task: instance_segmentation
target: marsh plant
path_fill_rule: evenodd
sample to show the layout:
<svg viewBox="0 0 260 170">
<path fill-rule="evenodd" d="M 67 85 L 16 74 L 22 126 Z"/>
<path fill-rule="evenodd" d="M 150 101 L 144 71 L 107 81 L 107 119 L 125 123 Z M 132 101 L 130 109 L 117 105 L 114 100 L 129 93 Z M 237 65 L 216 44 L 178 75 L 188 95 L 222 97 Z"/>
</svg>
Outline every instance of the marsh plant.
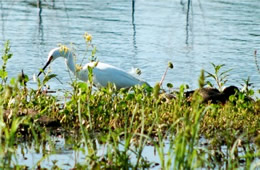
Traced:
<svg viewBox="0 0 260 170">
<path fill-rule="evenodd" d="M 240 91 L 230 97 L 226 103 L 206 104 L 201 102 L 201 98 L 195 93 L 190 101 L 185 97 L 186 85 L 181 85 L 174 97 L 169 99 L 163 94 L 159 82 L 153 88 L 146 85 L 117 90 L 115 86 L 111 84 L 104 88 L 96 89 L 93 85 L 93 68 L 88 69 L 89 78 L 87 82 L 81 82 L 74 78 L 70 83 L 72 90 L 67 90 L 64 95 L 64 101 L 54 95 L 49 94 L 46 86 L 56 75 L 48 71 L 44 76 L 43 80 L 37 79 L 38 89 L 31 89 L 25 85 L 29 79 L 22 73 L 19 78 L 13 78 L 9 80 L 6 72 L 7 62 L 11 56 L 9 42 L 5 47 L 2 59 L 4 60 L 1 69 L 1 81 L 0 118 L 0 168 L 20 168 L 24 166 L 15 161 L 18 143 L 25 141 L 38 152 L 42 152 L 43 156 L 34 167 L 39 169 L 44 167 L 43 162 L 47 160 L 50 155 L 56 153 L 55 144 L 53 136 L 63 136 L 74 151 L 80 151 L 84 156 L 84 160 L 75 164 L 74 169 L 148 169 L 159 166 L 163 169 L 225 168 L 232 169 L 240 167 L 251 168 L 258 166 L 259 148 L 260 111 L 259 99 L 251 99 L 252 95 L 249 80 L 244 83 L 247 84 L 247 92 Z M 206 72 L 208 76 L 202 71 L 199 80 L 199 88 L 205 86 L 212 77 L 220 90 L 227 81 L 229 70 L 221 72 L 222 65 L 213 65 L 215 73 Z M 92 43 L 92 37 L 89 33 L 84 35 L 87 49 L 86 54 L 90 61 L 98 61 L 96 54 L 96 47 Z M 149 158 L 143 156 L 144 148 L 149 145 L 153 147 L 155 155 L 159 158 L 157 162 L 150 161 Z M 60 160 L 55 160 L 52 168 L 60 169 L 57 164 Z M 205 140 L 208 145 L 202 145 L 201 139 Z M 168 83 L 168 88 L 173 88 L 172 84 Z M 174 66 L 170 63 L 167 69 Z M 82 69 L 80 64 L 77 69 Z M 102 147 L 103 153 L 99 152 Z"/>
<path fill-rule="evenodd" d="M 211 63 L 214 69 L 214 73 L 207 72 L 208 76 L 206 77 L 214 79 L 216 84 L 217 84 L 219 90 L 222 91 L 223 91 L 223 87 L 226 83 L 229 80 L 227 79 L 229 75 L 228 73 L 233 69 L 229 69 L 224 71 L 219 71 L 225 66 L 224 64 L 216 65 L 213 63 Z M 207 81 L 208 84 L 213 87 L 212 83 L 209 82 L 211 81 Z"/>
</svg>

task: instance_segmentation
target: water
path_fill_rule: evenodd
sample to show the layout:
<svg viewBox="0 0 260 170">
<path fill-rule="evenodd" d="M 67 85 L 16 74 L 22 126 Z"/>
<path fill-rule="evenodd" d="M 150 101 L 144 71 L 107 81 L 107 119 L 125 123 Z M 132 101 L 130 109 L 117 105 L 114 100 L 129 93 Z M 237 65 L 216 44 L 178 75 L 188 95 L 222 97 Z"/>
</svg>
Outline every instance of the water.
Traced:
<svg viewBox="0 0 260 170">
<path fill-rule="evenodd" d="M 96 1 L 92 0 L 86 1 L 81 0 L 76 2 L 69 0 L 43 1 L 39 5 L 36 0 L 0 1 L 0 44 L 2 49 L 6 39 L 11 41 L 11 49 L 14 55 L 8 65 L 9 76 L 14 77 L 22 70 L 31 77 L 39 71 L 46 61 L 49 50 L 55 47 L 60 43 L 68 45 L 73 42 L 77 47 L 79 58 L 83 57 L 85 46 L 83 36 L 84 32 L 89 32 L 94 38 L 93 42 L 98 48 L 97 56 L 99 60 L 116 66 L 128 71 L 133 67 L 142 69 L 141 78 L 153 85 L 160 80 L 167 66 L 168 61 L 173 61 L 174 69 L 169 71 L 166 77 L 164 86 L 167 82 L 173 83 L 175 88 L 182 84 L 189 84 L 191 88 L 198 88 L 197 81 L 201 69 L 213 72 L 211 63 L 227 65 L 223 70 L 232 68 L 228 83 L 239 86 L 249 75 L 255 87 L 259 89 L 260 85 L 260 75 L 255 64 L 254 50 L 260 51 L 260 4 L 258 0 L 249 0 L 232 2 L 227 0 L 195 0 L 191 3 L 189 14 L 187 19 L 187 0 L 166 0 L 162 1 L 150 0 L 136 0 L 133 6 L 132 1 L 116 0 L 112 2 L 108 0 L 102 1 Z M 53 73 L 56 73 L 63 84 L 54 79 L 50 83 L 52 89 L 69 87 L 70 78 L 63 60 L 59 59 L 51 66 Z M 260 57 L 258 53 L 258 59 L 260 64 Z M 31 81 L 30 85 L 35 84 Z"/>
<path fill-rule="evenodd" d="M 77 163 L 82 165 L 86 164 L 86 159 L 88 155 L 87 148 L 81 147 L 81 149 L 73 149 L 75 145 L 67 143 L 65 139 L 61 137 L 51 137 L 52 143 L 51 145 L 47 143 L 43 149 L 43 145 L 40 147 L 38 152 L 34 148 L 34 146 L 28 146 L 28 144 L 19 144 L 12 162 L 16 164 L 23 165 L 31 169 L 36 169 L 39 162 L 42 168 L 50 168 L 56 165 L 60 168 L 65 169 L 70 169 L 76 167 Z M 161 169 L 161 161 L 158 153 L 154 146 L 150 146 L 146 145 L 143 149 L 141 156 L 153 165 L 149 168 L 154 170 Z M 165 160 L 171 160 L 174 164 L 174 157 L 167 154 L 174 152 L 172 147 L 171 149 L 170 143 L 167 139 L 164 143 L 163 152 L 164 152 Z M 108 148 L 108 144 L 99 144 L 97 141 L 97 156 L 102 157 L 106 155 L 109 150 Z M 199 145 L 204 148 L 203 151 L 214 152 L 216 151 L 204 144 L 209 142 L 203 137 L 199 139 Z M 128 154 L 130 154 L 131 161 L 135 166 L 137 159 L 135 154 L 128 149 Z M 259 159 L 255 158 L 251 165 L 251 170 L 253 166 L 254 167 L 259 167 Z M 226 165 L 225 163 L 221 164 L 215 163 L 216 169 L 225 169 Z M 223 145 L 220 151 L 227 157 L 226 153 L 228 149 L 226 145 Z M 241 158 L 244 154 L 242 147 L 238 147 L 238 153 Z M 119 150 L 124 152 L 124 145 L 119 145 Z M 241 163 L 239 169 L 244 169 L 245 164 Z M 135 151 L 135 147 L 133 146 L 130 148 Z M 206 154 L 205 158 L 208 158 L 208 155 Z M 45 155 L 42 150 L 45 150 Z M 123 140 L 121 144 L 124 144 Z"/>
</svg>

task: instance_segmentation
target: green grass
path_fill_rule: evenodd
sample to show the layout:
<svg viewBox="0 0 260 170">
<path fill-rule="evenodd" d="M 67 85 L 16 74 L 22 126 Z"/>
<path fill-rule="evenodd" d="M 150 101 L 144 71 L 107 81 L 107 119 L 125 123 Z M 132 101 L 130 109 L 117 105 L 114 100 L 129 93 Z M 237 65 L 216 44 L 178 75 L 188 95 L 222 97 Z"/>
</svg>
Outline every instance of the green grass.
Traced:
<svg viewBox="0 0 260 170">
<path fill-rule="evenodd" d="M 188 101 L 184 96 L 185 86 L 181 86 L 174 99 L 169 100 L 159 93 L 159 84 L 154 88 L 145 85 L 131 88 L 118 90 L 111 84 L 105 88 L 94 90 L 90 72 L 90 78 L 88 83 L 80 82 L 76 80 L 71 83 L 72 90 L 66 92 L 65 96 L 72 97 L 61 102 L 54 96 L 48 94 L 41 88 L 56 75 L 46 73 L 43 81 L 38 80 L 38 89 L 31 89 L 25 85 L 29 78 L 24 75 L 9 80 L 6 70 L 7 62 L 11 56 L 8 42 L 3 53 L 3 65 L 0 73 L 1 78 L 0 91 L 1 95 L 0 104 L 0 168 L 8 168 L 13 167 L 24 169 L 23 165 L 19 165 L 11 159 L 15 156 L 17 146 L 21 141 L 33 142 L 37 152 L 42 145 L 44 155 L 36 166 L 40 167 L 42 161 L 47 159 L 48 155 L 52 154 L 56 150 L 46 151 L 43 146 L 47 143 L 53 144 L 51 136 L 56 135 L 55 124 L 64 136 L 74 132 L 77 140 L 68 140 L 74 145 L 73 149 L 83 151 L 85 158 L 85 162 L 75 165 L 76 169 L 88 168 L 93 169 L 150 169 L 155 164 L 142 156 L 143 149 L 148 144 L 153 146 L 160 159 L 160 168 L 165 169 L 190 169 L 206 167 L 210 168 L 223 167 L 227 169 L 232 169 L 242 166 L 248 169 L 253 166 L 253 162 L 260 154 L 259 150 L 260 132 L 260 99 L 248 100 L 254 92 L 248 87 L 246 92 L 240 92 L 235 96 L 231 96 L 229 100 L 225 105 L 219 104 L 202 104 L 199 96 L 195 94 L 192 101 Z M 204 77 L 204 70 L 198 82 L 202 88 L 212 77 L 216 82 L 221 89 L 227 80 L 226 72 L 220 72 L 222 65 L 213 65 L 216 72 Z M 102 156 L 97 154 L 97 144 L 107 145 L 106 150 Z M 208 147 L 201 146 L 199 140 L 202 136 L 208 140 Z M 48 124 L 48 119 L 55 120 L 53 125 Z M 165 144 L 169 142 L 169 149 L 165 151 Z M 221 146 L 227 146 L 226 151 L 221 150 Z M 54 130 L 49 130 L 47 126 L 51 126 Z M 238 148 L 242 148 L 242 152 L 238 153 Z M 131 161 L 134 154 L 136 161 Z M 44 119 L 47 124 L 42 123 Z M 54 164 L 55 169 L 59 168 Z"/>
</svg>

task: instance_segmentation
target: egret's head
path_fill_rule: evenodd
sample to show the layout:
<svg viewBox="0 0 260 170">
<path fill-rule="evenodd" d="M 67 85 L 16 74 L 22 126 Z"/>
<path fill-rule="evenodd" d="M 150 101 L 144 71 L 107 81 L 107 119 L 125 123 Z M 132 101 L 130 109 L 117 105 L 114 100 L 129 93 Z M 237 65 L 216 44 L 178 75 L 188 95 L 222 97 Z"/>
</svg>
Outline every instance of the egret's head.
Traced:
<svg viewBox="0 0 260 170">
<path fill-rule="evenodd" d="M 59 57 L 67 57 L 68 49 L 67 47 L 57 47 L 59 48 L 55 48 L 50 51 L 48 55 L 48 59 L 46 64 L 45 65 L 42 69 L 42 71 L 39 72 L 38 76 L 40 76 L 42 72 L 43 71 L 45 70 L 50 63 Z"/>
</svg>

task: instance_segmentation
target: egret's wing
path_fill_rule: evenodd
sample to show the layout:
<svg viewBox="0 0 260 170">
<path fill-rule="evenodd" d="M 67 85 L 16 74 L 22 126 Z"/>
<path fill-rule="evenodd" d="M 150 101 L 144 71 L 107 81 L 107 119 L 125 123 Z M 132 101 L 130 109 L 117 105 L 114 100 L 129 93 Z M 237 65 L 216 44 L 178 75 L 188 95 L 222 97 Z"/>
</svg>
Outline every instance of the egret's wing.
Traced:
<svg viewBox="0 0 260 170">
<path fill-rule="evenodd" d="M 102 63 L 99 62 L 98 64 L 93 70 L 94 77 L 93 78 L 94 84 L 98 86 L 107 86 L 108 82 L 113 83 L 115 84 L 117 88 L 127 88 L 135 85 L 140 84 L 140 85 L 146 83 L 141 80 L 140 80 L 128 73 L 118 68 L 108 64 Z M 93 66 L 93 64 L 92 63 L 88 63 L 83 69 L 87 69 L 87 66 Z"/>
</svg>

